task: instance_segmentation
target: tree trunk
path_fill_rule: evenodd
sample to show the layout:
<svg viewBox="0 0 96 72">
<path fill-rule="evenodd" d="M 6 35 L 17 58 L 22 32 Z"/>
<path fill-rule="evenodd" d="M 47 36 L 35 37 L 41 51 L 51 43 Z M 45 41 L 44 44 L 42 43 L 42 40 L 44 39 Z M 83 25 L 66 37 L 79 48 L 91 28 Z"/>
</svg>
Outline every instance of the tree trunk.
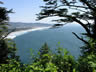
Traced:
<svg viewBox="0 0 96 72">
<path fill-rule="evenodd" d="M 96 16 L 94 16 L 94 20 L 93 31 L 93 37 L 96 41 Z"/>
</svg>

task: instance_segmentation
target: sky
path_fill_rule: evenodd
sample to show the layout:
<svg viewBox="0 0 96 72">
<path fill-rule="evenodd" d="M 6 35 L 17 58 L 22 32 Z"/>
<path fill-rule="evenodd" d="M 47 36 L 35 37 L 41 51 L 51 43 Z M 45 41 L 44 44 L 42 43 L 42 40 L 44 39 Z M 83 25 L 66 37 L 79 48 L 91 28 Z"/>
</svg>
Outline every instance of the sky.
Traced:
<svg viewBox="0 0 96 72">
<path fill-rule="evenodd" d="M 37 14 L 39 14 L 39 13 L 41 10 L 40 6 L 44 6 L 46 4 L 42 1 L 44 0 L 0 0 L 1 1 L 5 3 L 1 6 L 7 7 L 5 8 L 9 9 L 13 9 L 13 12 L 16 12 L 14 13 L 9 14 L 10 20 L 10 22 L 20 22 L 33 23 L 37 22 L 42 23 L 44 23 L 53 24 L 57 22 L 52 22 L 51 20 L 59 19 L 55 17 L 51 18 L 46 18 L 42 20 L 38 21 L 36 21 L 37 17 L 36 13 Z"/>
<path fill-rule="evenodd" d="M 7 8 L 8 9 L 13 9 L 13 13 L 14 11 L 15 13 L 9 15 L 10 19 L 10 22 L 25 22 L 29 23 L 32 22 L 32 23 L 36 22 L 36 18 L 37 18 L 36 14 L 38 14 L 41 10 L 40 6 L 42 6 L 46 3 L 43 2 L 43 0 L 0 0 L 5 3 L 3 4 L 5 5 L 1 5 Z M 37 21 L 42 23 L 43 21 L 43 23 L 50 22 L 50 19 L 45 19 L 43 20 Z"/>
</svg>

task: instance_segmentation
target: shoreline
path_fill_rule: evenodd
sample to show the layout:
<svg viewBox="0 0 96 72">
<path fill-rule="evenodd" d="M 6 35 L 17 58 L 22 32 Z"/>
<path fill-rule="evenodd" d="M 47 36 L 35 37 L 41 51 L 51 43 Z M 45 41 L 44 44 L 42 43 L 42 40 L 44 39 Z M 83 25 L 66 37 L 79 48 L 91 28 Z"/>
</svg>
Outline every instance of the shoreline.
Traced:
<svg viewBox="0 0 96 72">
<path fill-rule="evenodd" d="M 16 37 L 30 32 L 34 31 L 47 29 L 52 28 L 50 27 L 38 27 L 34 28 L 25 30 L 16 31 L 9 34 L 6 38 L 11 39 L 17 38 Z"/>
</svg>

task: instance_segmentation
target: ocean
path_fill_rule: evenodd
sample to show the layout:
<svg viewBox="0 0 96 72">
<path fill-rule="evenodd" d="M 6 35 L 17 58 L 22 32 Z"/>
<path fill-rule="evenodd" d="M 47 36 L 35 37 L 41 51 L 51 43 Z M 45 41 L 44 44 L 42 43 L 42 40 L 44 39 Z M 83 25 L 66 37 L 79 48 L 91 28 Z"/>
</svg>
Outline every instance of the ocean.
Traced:
<svg viewBox="0 0 96 72">
<path fill-rule="evenodd" d="M 17 49 L 17 53 L 16 53 L 19 57 L 20 55 L 20 58 L 21 62 L 26 63 L 31 63 L 32 61 L 32 55 L 31 55 L 32 53 L 37 56 L 39 50 L 45 42 L 47 43 L 50 49 L 54 52 L 55 52 L 58 47 L 58 41 L 60 44 L 59 46 L 64 48 L 68 50 L 75 58 L 76 59 L 79 57 L 80 53 L 80 47 L 83 46 L 83 43 L 75 37 L 72 33 L 73 32 L 77 33 L 80 37 L 80 33 L 81 33 L 85 32 L 83 28 L 81 26 L 75 25 L 77 26 L 73 25 L 69 25 L 67 26 L 60 27 L 58 28 L 52 28 L 40 30 L 34 31 L 29 32 L 22 35 L 18 36 L 17 37 L 13 39 L 15 41 Z"/>
</svg>

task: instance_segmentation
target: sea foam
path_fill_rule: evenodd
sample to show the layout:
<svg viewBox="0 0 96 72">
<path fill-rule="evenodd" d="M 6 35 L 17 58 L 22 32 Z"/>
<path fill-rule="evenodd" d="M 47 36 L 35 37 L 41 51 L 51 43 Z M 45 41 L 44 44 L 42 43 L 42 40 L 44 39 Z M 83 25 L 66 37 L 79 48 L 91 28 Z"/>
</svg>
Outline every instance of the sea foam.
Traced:
<svg viewBox="0 0 96 72">
<path fill-rule="evenodd" d="M 51 27 L 38 27 L 36 28 L 25 30 L 18 31 L 10 33 L 6 38 L 13 39 L 17 37 L 18 36 L 25 34 L 29 32 L 40 30 L 44 30 L 49 28 Z"/>
</svg>

